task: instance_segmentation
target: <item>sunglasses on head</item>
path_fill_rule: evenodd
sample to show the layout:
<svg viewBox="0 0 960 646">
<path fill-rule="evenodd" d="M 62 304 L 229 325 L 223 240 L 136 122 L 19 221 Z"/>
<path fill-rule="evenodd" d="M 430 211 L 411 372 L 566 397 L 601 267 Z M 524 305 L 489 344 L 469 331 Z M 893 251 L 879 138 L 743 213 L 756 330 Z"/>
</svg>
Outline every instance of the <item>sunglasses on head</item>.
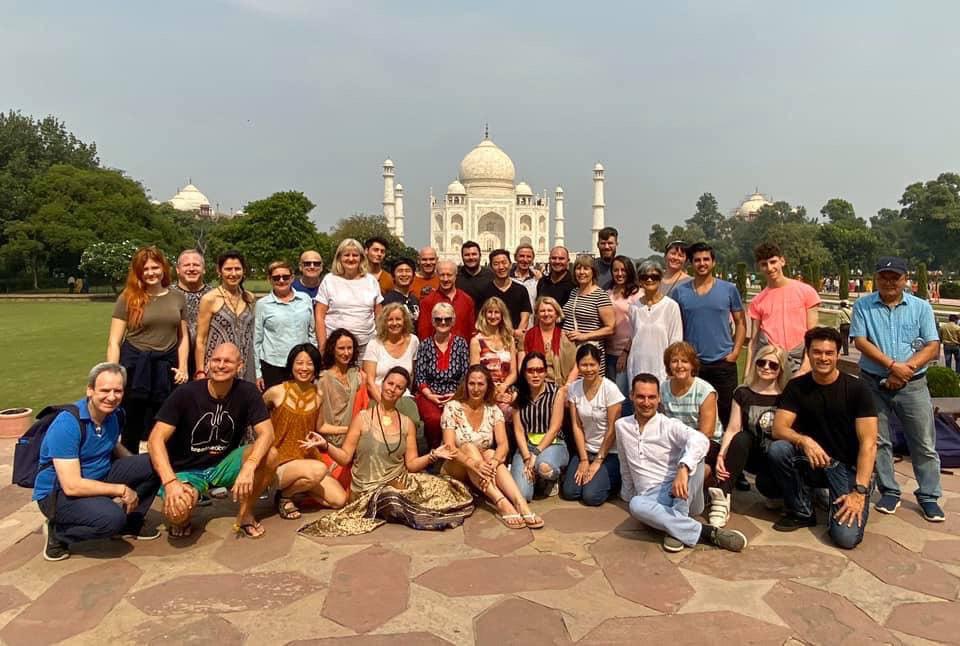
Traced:
<svg viewBox="0 0 960 646">
<path fill-rule="evenodd" d="M 755 361 L 755 366 L 761 369 L 768 368 L 772 370 L 777 370 L 780 368 L 780 364 L 777 361 L 764 359 L 759 359 Z"/>
<path fill-rule="evenodd" d="M 301 264 L 305 267 L 321 267 L 323 266 L 323 262 L 321 261 L 303 261 Z"/>
<path fill-rule="evenodd" d="M 277 283 L 290 281 L 292 278 L 292 274 L 280 274 L 276 275 L 271 275 L 270 278 L 271 281 Z"/>
<path fill-rule="evenodd" d="M 434 323 L 443 324 L 450 324 L 454 321 L 453 317 L 434 317 L 433 319 Z"/>
</svg>

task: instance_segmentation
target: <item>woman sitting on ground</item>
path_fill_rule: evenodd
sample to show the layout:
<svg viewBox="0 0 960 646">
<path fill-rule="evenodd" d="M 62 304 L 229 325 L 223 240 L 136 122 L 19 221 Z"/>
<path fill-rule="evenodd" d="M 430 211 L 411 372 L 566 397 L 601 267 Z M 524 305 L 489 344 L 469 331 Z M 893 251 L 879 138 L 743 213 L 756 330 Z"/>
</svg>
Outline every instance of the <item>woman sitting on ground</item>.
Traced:
<svg viewBox="0 0 960 646">
<path fill-rule="evenodd" d="M 318 377 L 317 386 L 322 401 L 321 416 L 323 427 L 322 433 L 328 442 L 336 446 L 342 446 L 352 419 L 357 412 L 367 406 L 368 400 L 361 373 L 357 367 L 358 343 L 352 332 L 339 327 L 331 333 L 322 354 L 322 371 Z M 350 470 L 337 464 L 328 456 L 323 456 L 324 461 L 331 469 L 331 475 L 347 489 L 350 485 Z"/>
<path fill-rule="evenodd" d="M 449 302 L 438 302 L 430 312 L 422 312 L 421 316 L 432 316 L 435 333 L 421 342 L 417 354 L 414 378 L 417 393 L 416 401 L 424 427 L 424 434 L 429 448 L 436 448 L 443 442 L 441 419 L 444 405 L 453 397 L 469 366 L 469 346 L 467 340 L 452 334 L 456 311 Z"/>
<path fill-rule="evenodd" d="M 342 486 L 332 477 L 318 450 L 314 448 L 304 449 L 302 443 L 311 433 L 324 430 L 321 415 L 322 399 L 315 385 L 321 363 L 320 353 L 312 343 L 305 343 L 293 347 L 288 355 L 285 370 L 287 380 L 263 392 L 263 400 L 270 411 L 274 432 L 274 446 L 278 454 L 278 466 L 276 472 L 278 487 L 275 498 L 275 505 L 281 518 L 291 520 L 300 518 L 301 514 L 293 498 L 299 494 L 308 494 L 316 501 L 334 509 L 345 505 L 347 496 Z"/>
<path fill-rule="evenodd" d="M 516 397 L 515 386 L 517 379 L 517 357 L 516 344 L 510 317 L 504 301 L 497 297 L 491 297 L 484 302 L 476 321 L 477 333 L 470 342 L 470 365 L 483 365 L 492 375 L 496 389 L 496 401 L 505 417 L 512 416 L 511 405 Z"/>
<path fill-rule="evenodd" d="M 560 327 L 563 320 L 563 311 L 558 301 L 551 296 L 544 296 L 537 299 L 534 310 L 535 324 L 525 333 L 523 352 L 539 352 L 544 355 L 547 365 L 546 380 L 560 387 L 567 385 L 577 378 L 576 367 L 576 345 L 567 338 Z M 523 361 L 522 354 L 518 360 Z"/>
<path fill-rule="evenodd" d="M 423 456 L 418 455 L 413 422 L 396 410 L 396 404 L 410 384 L 410 375 L 404 368 L 397 366 L 389 370 L 381 385 L 381 398 L 379 403 L 355 416 L 341 448 L 327 443 L 321 434 L 312 434 L 303 445 L 325 451 L 341 466 L 351 465 L 350 502 L 344 508 L 327 515 L 301 529 L 306 534 L 325 537 L 348 536 L 369 532 L 387 522 L 401 523 L 415 529 L 440 530 L 457 527 L 473 512 L 473 498 L 466 486 L 454 480 L 421 473 L 437 460 L 453 458 L 455 452 L 442 446 Z"/>
<path fill-rule="evenodd" d="M 770 501 L 782 498 L 782 493 L 777 485 L 766 457 L 767 450 L 772 442 L 772 429 L 777 399 L 791 379 L 791 372 L 785 351 L 775 346 L 769 345 L 759 350 L 754 364 L 748 368 L 744 383 L 734 391 L 730 421 L 722 437 L 716 460 L 715 477 L 725 497 L 728 510 L 732 487 L 744 470 L 756 474 L 756 488 Z"/>
<path fill-rule="evenodd" d="M 442 420 L 444 445 L 455 457 L 444 464 L 443 472 L 459 480 L 473 483 L 497 509 L 499 519 L 510 529 L 542 528 L 544 520 L 531 511 L 526 500 L 504 463 L 508 452 L 508 445 L 503 416 L 495 400 L 496 389 L 489 371 L 479 364 L 469 368 L 453 399 L 445 405 Z"/>
<path fill-rule="evenodd" d="M 362 361 L 362 367 L 370 400 L 378 403 L 381 397 L 380 392 L 382 381 L 391 368 L 399 365 L 413 375 L 415 359 L 420 345 L 419 339 L 413 332 L 413 320 L 408 310 L 402 303 L 394 302 L 383 306 L 376 323 L 376 336 L 368 343 Z M 398 410 L 413 421 L 416 426 L 420 426 L 421 422 L 416 403 L 408 391 L 397 404 Z"/>
<path fill-rule="evenodd" d="M 569 461 L 569 453 L 562 432 L 566 389 L 546 381 L 546 361 L 543 354 L 535 351 L 525 355 L 520 370 L 521 376 L 517 386 L 517 397 L 513 414 L 513 425 L 517 446 L 511 469 L 512 477 L 528 502 L 533 498 L 537 484 L 541 484 L 540 491 L 550 496 L 556 491 L 561 473 Z"/>
<path fill-rule="evenodd" d="M 621 486 L 620 466 L 616 451 L 614 423 L 619 416 L 624 397 L 615 384 L 601 375 L 603 356 L 597 346 L 588 343 L 581 346 L 577 352 L 577 366 L 580 378 L 569 387 L 567 395 L 576 455 L 571 457 L 561 489 L 561 496 L 568 500 L 580 500 L 584 505 L 595 506 L 603 504 L 610 496 L 619 493 Z"/>
</svg>

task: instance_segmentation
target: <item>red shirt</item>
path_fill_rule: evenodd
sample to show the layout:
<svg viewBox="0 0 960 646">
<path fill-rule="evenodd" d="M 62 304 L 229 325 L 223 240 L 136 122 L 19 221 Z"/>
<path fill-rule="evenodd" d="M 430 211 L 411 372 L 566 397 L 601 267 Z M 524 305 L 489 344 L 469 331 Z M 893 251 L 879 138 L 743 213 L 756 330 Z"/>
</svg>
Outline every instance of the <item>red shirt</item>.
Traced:
<svg viewBox="0 0 960 646">
<path fill-rule="evenodd" d="M 473 300 L 463 290 L 455 289 L 453 299 L 449 298 L 438 290 L 431 292 L 420 301 L 420 314 L 417 325 L 417 336 L 422 340 L 432 337 L 435 332 L 432 317 L 432 309 L 437 303 L 442 302 L 450 303 L 454 309 L 456 317 L 452 331 L 452 335 L 459 336 L 468 341 L 476 334 L 475 323 L 475 312 Z"/>
</svg>

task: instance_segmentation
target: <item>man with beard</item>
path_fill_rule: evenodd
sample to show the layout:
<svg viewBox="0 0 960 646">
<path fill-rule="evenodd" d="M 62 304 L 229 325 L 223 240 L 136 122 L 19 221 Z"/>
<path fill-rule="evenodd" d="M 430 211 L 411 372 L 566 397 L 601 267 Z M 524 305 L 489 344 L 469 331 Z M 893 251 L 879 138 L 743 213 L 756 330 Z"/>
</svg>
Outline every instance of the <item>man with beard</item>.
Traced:
<svg viewBox="0 0 960 646">
<path fill-rule="evenodd" d="M 569 298 L 571 292 L 577 286 L 570 270 L 569 252 L 564 246 L 557 246 L 551 249 L 549 259 L 549 272 L 538 281 L 537 288 L 537 298 L 548 296 L 553 298 L 563 307 Z"/>
<path fill-rule="evenodd" d="M 481 266 L 481 252 L 479 244 L 469 239 L 461 247 L 461 255 L 462 263 L 457 275 L 457 288 L 462 290 L 470 296 L 474 303 L 475 307 L 479 306 L 478 302 L 482 292 L 493 280 L 494 276 L 490 268 Z"/>
</svg>

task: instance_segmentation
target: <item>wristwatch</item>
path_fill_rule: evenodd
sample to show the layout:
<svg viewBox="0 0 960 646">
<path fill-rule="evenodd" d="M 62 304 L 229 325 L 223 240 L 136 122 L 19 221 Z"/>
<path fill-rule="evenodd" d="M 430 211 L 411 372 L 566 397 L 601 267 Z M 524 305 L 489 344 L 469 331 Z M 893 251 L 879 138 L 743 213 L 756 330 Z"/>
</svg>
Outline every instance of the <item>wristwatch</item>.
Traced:
<svg viewBox="0 0 960 646">
<path fill-rule="evenodd" d="M 538 457 L 541 453 L 540 449 L 537 447 L 530 447 L 529 452 Z"/>
<path fill-rule="evenodd" d="M 857 493 L 862 495 L 866 495 L 868 493 L 868 489 L 866 486 L 859 484 L 855 484 L 854 488 L 853 490 Z"/>
</svg>

